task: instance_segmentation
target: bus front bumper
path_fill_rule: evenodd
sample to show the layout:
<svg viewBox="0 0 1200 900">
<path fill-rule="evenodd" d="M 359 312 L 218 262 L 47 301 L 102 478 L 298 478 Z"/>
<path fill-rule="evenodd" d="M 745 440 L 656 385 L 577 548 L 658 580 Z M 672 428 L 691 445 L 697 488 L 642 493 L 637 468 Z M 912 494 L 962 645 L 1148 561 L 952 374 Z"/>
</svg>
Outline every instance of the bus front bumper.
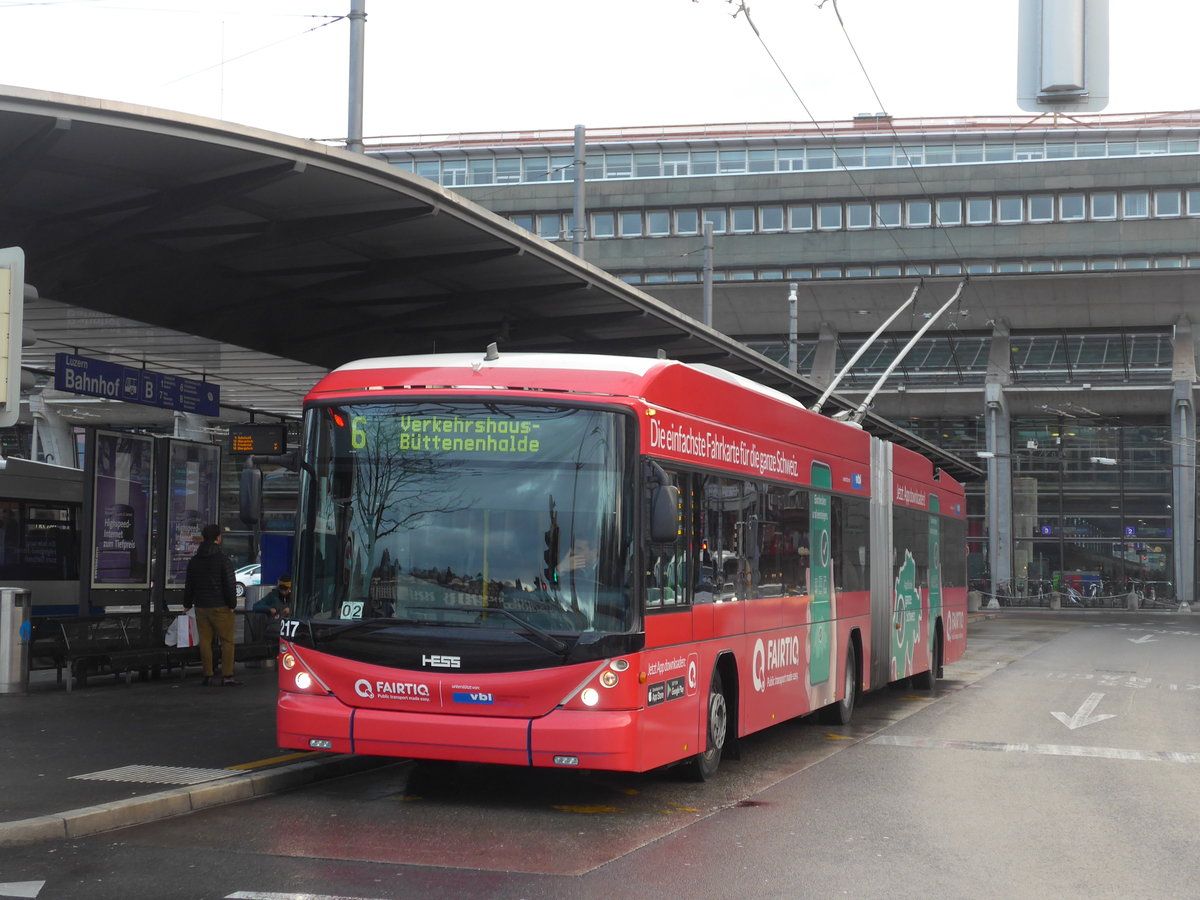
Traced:
<svg viewBox="0 0 1200 900">
<path fill-rule="evenodd" d="M 423 713 L 349 707 L 335 697 L 281 692 L 277 709 L 277 736 L 279 747 L 342 753 L 544 767 L 631 771 L 643 771 L 637 750 L 636 711 L 569 710 L 559 709 L 534 719 Z"/>
</svg>

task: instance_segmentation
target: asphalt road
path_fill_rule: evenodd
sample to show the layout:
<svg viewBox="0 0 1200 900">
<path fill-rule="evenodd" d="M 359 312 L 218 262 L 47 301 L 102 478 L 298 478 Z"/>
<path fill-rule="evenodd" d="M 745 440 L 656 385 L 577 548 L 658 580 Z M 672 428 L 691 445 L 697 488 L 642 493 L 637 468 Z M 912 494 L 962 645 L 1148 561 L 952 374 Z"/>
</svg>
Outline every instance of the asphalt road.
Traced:
<svg viewBox="0 0 1200 900">
<path fill-rule="evenodd" d="M 784 724 L 745 741 L 741 760 L 725 760 L 715 781 L 695 786 L 671 772 L 639 776 L 593 775 L 405 762 L 310 787 L 85 839 L 6 849 L 0 864 L 0 897 L 77 898 L 416 898 L 808 897 L 1155 898 L 1200 895 L 1200 617 L 1190 614 L 1084 613 L 1016 613 L 972 624 L 968 651 L 933 694 L 898 685 L 865 698 L 852 725 L 841 730 L 805 721 Z"/>
</svg>

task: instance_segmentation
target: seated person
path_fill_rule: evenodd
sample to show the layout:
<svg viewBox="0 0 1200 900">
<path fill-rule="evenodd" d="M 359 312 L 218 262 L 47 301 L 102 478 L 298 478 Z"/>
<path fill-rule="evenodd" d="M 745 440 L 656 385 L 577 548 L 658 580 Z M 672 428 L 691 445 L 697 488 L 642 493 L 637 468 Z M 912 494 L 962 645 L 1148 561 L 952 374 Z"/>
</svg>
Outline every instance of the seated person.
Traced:
<svg viewBox="0 0 1200 900">
<path fill-rule="evenodd" d="M 252 611 L 267 614 L 271 620 L 290 615 L 292 580 L 290 574 L 284 574 L 279 577 L 276 587 L 264 596 L 253 605 Z"/>
</svg>

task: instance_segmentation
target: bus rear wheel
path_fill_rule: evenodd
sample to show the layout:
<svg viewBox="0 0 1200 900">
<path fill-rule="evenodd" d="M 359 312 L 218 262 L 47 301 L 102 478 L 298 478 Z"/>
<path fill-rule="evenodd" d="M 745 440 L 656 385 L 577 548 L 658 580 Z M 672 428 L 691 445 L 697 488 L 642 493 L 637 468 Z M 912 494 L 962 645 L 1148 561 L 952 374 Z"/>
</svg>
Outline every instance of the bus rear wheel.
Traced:
<svg viewBox="0 0 1200 900">
<path fill-rule="evenodd" d="M 935 689 L 939 671 L 942 664 L 941 642 L 935 633 L 931 656 L 931 667 L 928 671 L 915 674 L 912 680 L 915 688 L 921 690 L 931 690 Z"/>
<path fill-rule="evenodd" d="M 714 670 L 709 690 L 706 717 L 706 749 L 695 755 L 689 764 L 689 774 L 692 779 L 699 782 L 707 781 L 714 776 L 718 768 L 727 737 L 728 729 L 728 706 L 719 672 Z"/>
</svg>

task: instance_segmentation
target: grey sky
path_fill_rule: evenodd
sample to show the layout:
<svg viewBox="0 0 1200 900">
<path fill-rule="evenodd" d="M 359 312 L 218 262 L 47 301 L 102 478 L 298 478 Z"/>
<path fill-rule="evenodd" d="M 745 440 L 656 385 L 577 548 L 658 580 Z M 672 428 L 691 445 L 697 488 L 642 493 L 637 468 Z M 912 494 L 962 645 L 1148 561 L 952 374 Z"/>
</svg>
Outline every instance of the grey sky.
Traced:
<svg viewBox="0 0 1200 900">
<path fill-rule="evenodd" d="M 809 120 L 747 22 L 722 0 L 368 0 L 365 134 L 384 135 L 642 125 Z M 350 10 L 345 0 L 0 0 L 0 32 L 5 38 L 0 83 L 148 105 L 234 121 L 302 137 L 335 138 L 346 134 L 347 21 L 318 26 Z M 755 25 L 813 116 L 826 121 L 884 109 L 900 117 L 1024 115 L 1016 105 L 1016 0 L 839 0 L 838 9 L 882 102 L 875 98 L 837 22 L 832 0 L 747 0 Z M 1105 113 L 1198 109 L 1192 54 L 1200 23 L 1200 5 L 1172 0 L 1112 0 L 1111 102 Z"/>
</svg>

